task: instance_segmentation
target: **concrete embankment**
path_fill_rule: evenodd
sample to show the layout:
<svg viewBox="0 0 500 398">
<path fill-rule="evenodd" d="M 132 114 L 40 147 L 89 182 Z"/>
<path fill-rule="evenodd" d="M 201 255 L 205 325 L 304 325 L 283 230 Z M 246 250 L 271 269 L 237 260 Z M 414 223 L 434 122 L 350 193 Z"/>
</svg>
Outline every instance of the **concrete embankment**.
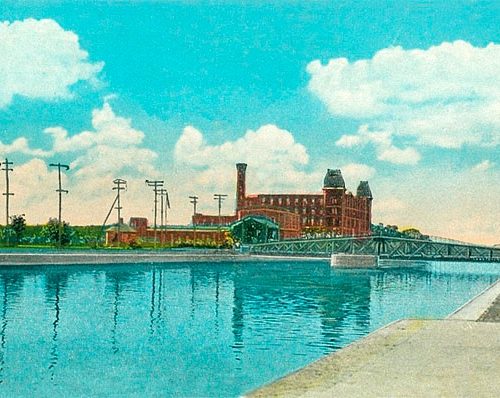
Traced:
<svg viewBox="0 0 500 398">
<path fill-rule="evenodd" d="M 307 257 L 273 256 L 268 256 L 252 255 L 241 253 L 231 250 L 201 250 L 143 251 L 118 251 L 114 252 L 105 250 L 59 251 L 42 252 L 22 251 L 0 252 L 0 266 L 33 265 L 57 265 L 86 264 L 132 264 L 157 263 L 190 262 L 234 262 L 257 261 L 281 261 L 285 262 L 294 261 L 327 261 L 327 258 Z"/>
<path fill-rule="evenodd" d="M 414 397 L 496 397 L 500 389 L 500 323 L 490 322 L 498 317 L 500 302 L 500 281 L 444 320 L 402 320 L 389 325 L 335 353 L 331 354 L 292 374 L 248 394 L 247 397 Z M 480 313 L 480 319 L 468 320 Z"/>
<path fill-rule="evenodd" d="M 210 262 L 247 261 L 251 258 L 247 255 L 240 254 L 230 251 L 204 251 L 160 252 L 144 252 L 136 251 L 124 252 L 90 251 L 70 252 L 52 252 L 44 253 L 22 252 L 0 252 L 0 265 L 6 266 L 11 265 L 40 265 L 73 264 L 115 264 L 148 263 L 183 262 Z"/>
</svg>

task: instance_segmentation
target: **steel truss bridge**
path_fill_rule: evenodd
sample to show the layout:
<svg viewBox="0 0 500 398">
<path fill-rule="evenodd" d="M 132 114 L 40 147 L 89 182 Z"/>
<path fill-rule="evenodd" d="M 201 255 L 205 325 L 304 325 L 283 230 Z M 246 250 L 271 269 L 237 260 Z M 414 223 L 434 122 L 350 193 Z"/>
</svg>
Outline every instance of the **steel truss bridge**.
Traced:
<svg viewBox="0 0 500 398">
<path fill-rule="evenodd" d="M 305 256 L 328 257 L 332 254 L 337 253 L 368 255 L 377 255 L 381 259 L 408 260 L 451 261 L 492 262 L 500 262 L 500 247 L 493 247 L 459 243 L 441 242 L 430 240 L 426 240 L 379 236 L 366 236 L 341 237 L 316 239 L 290 240 L 249 245 L 249 254 L 296 256 Z"/>
</svg>

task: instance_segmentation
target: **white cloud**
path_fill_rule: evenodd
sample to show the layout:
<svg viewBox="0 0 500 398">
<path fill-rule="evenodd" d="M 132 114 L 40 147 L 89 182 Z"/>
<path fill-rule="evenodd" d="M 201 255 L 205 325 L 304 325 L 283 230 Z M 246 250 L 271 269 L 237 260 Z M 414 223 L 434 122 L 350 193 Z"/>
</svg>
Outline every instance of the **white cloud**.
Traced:
<svg viewBox="0 0 500 398">
<path fill-rule="evenodd" d="M 123 173 L 147 175 L 153 176 L 157 173 L 152 164 L 158 155 L 153 151 L 142 147 L 142 143 L 145 136 L 143 132 L 132 128 L 131 120 L 116 115 L 109 103 L 105 102 L 101 109 L 95 109 L 92 113 L 92 125 L 95 131 L 85 131 L 70 137 L 66 130 L 61 127 L 53 127 L 45 129 L 46 133 L 53 137 L 53 153 L 76 152 L 84 152 L 71 163 L 71 167 L 76 169 L 75 173 L 76 177 L 97 178 L 107 175 L 118 175 Z"/>
<path fill-rule="evenodd" d="M 459 148 L 465 144 L 476 145 L 500 145 L 500 45 L 492 43 L 482 49 L 463 41 L 456 41 L 452 43 L 443 43 L 425 50 L 406 50 L 400 47 L 387 48 L 379 51 L 372 58 L 351 62 L 344 58 L 332 59 L 324 66 L 318 61 L 311 62 L 306 69 L 310 75 L 309 89 L 325 103 L 333 115 L 361 120 L 372 129 L 386 131 L 395 136 L 414 136 L 419 144 L 450 148 Z M 356 144 L 357 139 L 352 136 L 343 136 L 341 143 L 345 146 Z M 414 152 L 408 154 L 416 159 Z"/>
<path fill-rule="evenodd" d="M 176 185 L 171 200 L 183 207 L 183 212 L 186 216 L 193 212 L 187 199 L 188 195 L 196 194 L 200 196 L 199 212 L 216 214 L 216 203 L 212 197 L 213 193 L 225 193 L 230 194 L 222 210 L 228 214 L 234 212 L 234 196 L 236 180 L 236 171 L 235 164 L 239 162 L 248 163 L 247 176 L 247 193 L 286 192 L 320 192 L 325 170 L 308 171 L 309 156 L 305 147 L 296 141 L 293 134 L 274 125 L 264 125 L 254 131 L 249 129 L 241 138 L 212 145 L 208 144 L 200 131 L 191 126 L 185 128 L 176 144 L 174 152 L 174 174 L 167 182 L 168 186 Z"/>
<path fill-rule="evenodd" d="M 374 168 L 364 164 L 354 163 L 350 163 L 340 167 L 343 175 L 347 181 L 351 181 L 354 184 L 352 188 L 353 190 L 357 185 L 360 180 L 367 180 L 374 176 L 375 172 Z"/>
<path fill-rule="evenodd" d="M 493 166 L 494 168 L 495 163 L 490 161 L 491 160 L 485 160 L 481 162 L 472 167 L 472 171 L 477 172 L 482 172 L 492 168 Z"/>
<path fill-rule="evenodd" d="M 418 163 L 421 157 L 419 152 L 415 149 L 410 147 L 403 149 L 396 147 L 392 142 L 392 133 L 385 131 L 370 131 L 368 125 L 365 124 L 360 126 L 357 133 L 354 135 L 344 135 L 335 142 L 337 146 L 350 148 L 363 145 L 370 144 L 374 145 L 377 153 L 377 159 L 396 164 L 406 164 L 413 165 Z"/>
<path fill-rule="evenodd" d="M 103 62 L 91 63 L 88 59 L 88 53 L 80 47 L 78 36 L 73 32 L 64 30 L 56 21 L 49 19 L 36 20 L 31 18 L 23 21 L 0 22 L 0 109 L 10 104 L 14 96 L 18 95 L 33 99 L 42 99 L 46 100 L 71 97 L 70 87 L 80 81 L 96 82 L 98 74 L 104 66 Z"/>
<path fill-rule="evenodd" d="M 310 176 L 301 169 L 307 164 L 309 159 L 306 148 L 302 145 L 296 142 L 292 134 L 274 125 L 265 125 L 254 131 L 249 129 L 244 136 L 234 141 L 227 141 L 219 145 L 210 145 L 206 143 L 201 132 L 191 126 L 186 127 L 175 146 L 174 159 L 177 166 L 196 170 L 196 180 L 201 184 L 214 187 L 223 185 L 229 188 L 228 181 L 233 181 L 235 165 L 238 162 L 245 162 L 249 164 L 249 172 L 254 176 L 249 181 L 250 187 L 261 190 L 292 189 L 307 186 Z"/>
<path fill-rule="evenodd" d="M 44 157 L 49 156 L 50 152 L 39 149 L 34 149 L 29 146 L 28 140 L 24 137 L 20 137 L 16 139 L 10 144 L 5 144 L 0 141 L 0 152 L 5 155 L 16 153 L 20 153 L 28 155 Z"/>
<path fill-rule="evenodd" d="M 420 154 L 413 148 L 409 148 L 401 149 L 394 146 L 390 146 L 390 147 L 382 149 L 378 155 L 378 159 L 388 161 L 392 163 L 399 164 L 408 164 L 412 165 L 417 164 L 420 159 Z"/>
<path fill-rule="evenodd" d="M 303 145 L 296 143 L 291 133 L 274 125 L 265 125 L 254 131 L 248 130 L 243 137 L 235 141 L 228 141 L 220 145 L 211 146 L 205 143 L 202 133 L 190 125 L 185 128 L 175 147 L 175 157 L 178 162 L 194 165 L 206 165 L 211 161 L 227 162 L 230 158 L 233 162 L 242 161 L 257 160 L 261 163 L 283 165 L 284 161 L 294 164 L 305 164 L 309 161 L 306 149 Z"/>
<path fill-rule="evenodd" d="M 110 105 L 106 102 L 103 107 L 92 112 L 92 131 L 86 131 L 70 136 L 66 130 L 61 127 L 53 127 L 45 130 L 53 139 L 53 148 L 46 152 L 29 148 L 25 139 L 21 137 L 11 144 L 11 149 L 36 156 L 62 154 L 73 151 L 74 160 L 70 164 L 70 170 L 63 174 L 63 186 L 71 192 L 63 198 L 66 219 L 75 224 L 102 222 L 114 197 L 114 193 L 111 189 L 113 179 L 122 178 L 128 180 L 130 190 L 124 196 L 128 214 L 148 215 L 150 209 L 149 200 L 149 190 L 146 191 L 144 182 L 145 178 L 155 178 L 160 176 L 155 164 L 157 153 L 143 146 L 144 133 L 133 128 L 130 120 L 116 115 Z M 15 169 L 11 179 L 13 191 L 16 195 L 12 202 L 19 212 L 26 213 L 29 222 L 43 223 L 51 216 L 57 215 L 57 176 L 54 169 L 49 169 L 46 163 L 38 157 L 20 165 L 14 165 Z"/>
</svg>

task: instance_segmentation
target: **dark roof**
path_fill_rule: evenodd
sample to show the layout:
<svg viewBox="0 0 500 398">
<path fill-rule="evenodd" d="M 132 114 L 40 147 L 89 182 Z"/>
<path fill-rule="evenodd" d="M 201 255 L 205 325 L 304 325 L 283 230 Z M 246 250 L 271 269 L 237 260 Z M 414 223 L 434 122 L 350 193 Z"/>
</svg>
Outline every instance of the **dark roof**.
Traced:
<svg viewBox="0 0 500 398">
<path fill-rule="evenodd" d="M 324 187 L 327 188 L 341 188 L 345 189 L 345 182 L 342 176 L 341 171 L 340 169 L 328 169 L 324 179 Z"/>
<path fill-rule="evenodd" d="M 267 217 L 254 215 L 249 215 L 231 224 L 230 227 L 231 229 L 238 225 L 251 221 L 252 221 L 265 225 L 267 225 L 268 228 L 272 228 L 279 229 L 279 225 Z"/>
<path fill-rule="evenodd" d="M 360 197 L 364 197 L 373 198 L 371 190 L 369 186 L 368 181 L 360 181 L 360 182 L 357 189 L 357 196 Z"/>
</svg>

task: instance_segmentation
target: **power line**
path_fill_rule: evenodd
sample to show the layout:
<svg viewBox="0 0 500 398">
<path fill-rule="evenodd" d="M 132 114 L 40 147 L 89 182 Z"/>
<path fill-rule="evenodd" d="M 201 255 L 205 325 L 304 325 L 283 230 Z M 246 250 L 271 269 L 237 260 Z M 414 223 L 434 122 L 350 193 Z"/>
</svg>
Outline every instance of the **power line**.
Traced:
<svg viewBox="0 0 500 398">
<path fill-rule="evenodd" d="M 0 170 L 5 171 L 6 185 L 6 192 L 2 194 L 7 197 L 6 198 L 6 226 L 10 225 L 9 224 L 9 198 L 15 194 L 11 193 L 9 189 L 10 189 L 9 180 L 9 172 L 14 170 L 13 169 L 13 168 L 8 167 L 14 164 L 11 162 L 6 158 L 4 163 L 3 161 L 3 165 L 5 167 Z"/>
<path fill-rule="evenodd" d="M 61 169 L 68 170 L 69 170 L 69 166 L 61 163 L 53 164 L 52 163 L 48 165 L 51 167 L 57 167 L 58 169 L 58 188 L 56 191 L 59 195 L 58 224 L 59 222 L 58 228 L 59 232 L 58 243 L 59 248 L 61 247 L 62 241 L 62 224 L 61 226 L 62 218 L 62 193 L 64 193 L 68 194 L 70 192 L 67 190 L 62 189 L 61 174 Z"/>
</svg>

